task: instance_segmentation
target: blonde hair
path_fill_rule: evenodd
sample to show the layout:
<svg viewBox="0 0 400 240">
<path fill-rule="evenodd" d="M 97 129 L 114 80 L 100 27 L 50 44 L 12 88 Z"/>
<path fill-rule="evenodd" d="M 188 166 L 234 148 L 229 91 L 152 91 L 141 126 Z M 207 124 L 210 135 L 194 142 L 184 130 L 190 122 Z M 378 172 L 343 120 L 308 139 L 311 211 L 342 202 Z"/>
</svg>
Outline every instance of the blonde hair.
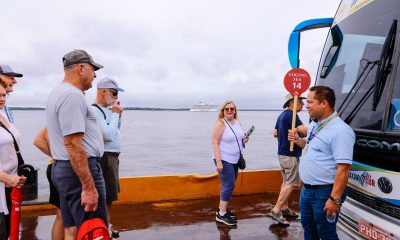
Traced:
<svg viewBox="0 0 400 240">
<path fill-rule="evenodd" d="M 226 106 L 226 105 L 230 104 L 234 105 L 235 111 L 234 115 L 234 119 L 238 119 L 238 111 L 235 103 L 231 100 L 228 100 L 224 102 L 221 106 L 219 110 L 218 116 L 218 120 L 222 120 L 224 117 L 224 110 Z"/>
</svg>

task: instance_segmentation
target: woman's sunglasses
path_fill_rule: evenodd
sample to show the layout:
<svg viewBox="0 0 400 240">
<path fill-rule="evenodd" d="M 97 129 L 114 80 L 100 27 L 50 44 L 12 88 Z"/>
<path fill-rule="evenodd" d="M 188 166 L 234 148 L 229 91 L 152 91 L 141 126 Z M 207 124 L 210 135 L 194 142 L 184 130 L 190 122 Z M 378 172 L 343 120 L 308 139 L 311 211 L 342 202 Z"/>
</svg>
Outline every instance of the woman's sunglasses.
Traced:
<svg viewBox="0 0 400 240">
<path fill-rule="evenodd" d="M 226 111 L 234 111 L 236 109 L 234 108 L 227 108 L 229 107 L 223 109 Z"/>
</svg>

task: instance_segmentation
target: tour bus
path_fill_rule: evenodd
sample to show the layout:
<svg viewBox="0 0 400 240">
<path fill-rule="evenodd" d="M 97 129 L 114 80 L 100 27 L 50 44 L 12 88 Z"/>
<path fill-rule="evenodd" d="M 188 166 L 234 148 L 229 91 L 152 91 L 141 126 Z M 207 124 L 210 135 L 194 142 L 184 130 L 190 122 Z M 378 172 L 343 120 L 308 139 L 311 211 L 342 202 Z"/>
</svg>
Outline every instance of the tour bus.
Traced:
<svg viewBox="0 0 400 240">
<path fill-rule="evenodd" d="M 350 125 L 356 134 L 356 143 L 354 149 L 354 155 L 347 190 L 347 198 L 341 209 L 338 226 L 349 235 L 356 239 L 400 239 L 400 62 L 400 38 L 398 21 L 400 17 L 400 0 L 342 0 L 334 18 L 311 19 L 298 24 L 291 34 L 288 47 L 290 64 L 294 68 L 300 67 L 299 55 L 300 51 L 300 32 L 329 26 L 329 32 L 321 56 L 315 81 L 315 85 L 325 85 L 334 89 L 336 96 L 336 103 L 335 108 L 341 118 Z"/>
</svg>

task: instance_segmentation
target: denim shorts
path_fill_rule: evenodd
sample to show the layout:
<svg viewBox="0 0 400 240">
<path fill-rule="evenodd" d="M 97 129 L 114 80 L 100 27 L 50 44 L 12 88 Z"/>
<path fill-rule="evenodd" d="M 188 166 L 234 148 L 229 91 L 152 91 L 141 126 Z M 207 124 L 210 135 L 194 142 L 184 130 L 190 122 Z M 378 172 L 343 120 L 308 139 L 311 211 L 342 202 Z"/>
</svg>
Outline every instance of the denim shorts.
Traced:
<svg viewBox="0 0 400 240">
<path fill-rule="evenodd" d="M 92 175 L 99 197 L 97 210 L 94 212 L 85 212 L 83 206 L 81 206 L 81 200 L 82 186 L 79 179 L 73 170 L 70 161 L 60 160 L 55 161 L 52 171 L 52 180 L 60 196 L 60 206 L 64 223 L 64 227 L 70 227 L 75 226 L 79 228 L 83 221 L 90 218 L 98 217 L 104 220 L 104 221 L 108 226 L 106 208 L 106 196 L 104 179 L 100 165 L 98 162 L 99 158 L 89 157 L 88 160 L 88 165 Z"/>
</svg>

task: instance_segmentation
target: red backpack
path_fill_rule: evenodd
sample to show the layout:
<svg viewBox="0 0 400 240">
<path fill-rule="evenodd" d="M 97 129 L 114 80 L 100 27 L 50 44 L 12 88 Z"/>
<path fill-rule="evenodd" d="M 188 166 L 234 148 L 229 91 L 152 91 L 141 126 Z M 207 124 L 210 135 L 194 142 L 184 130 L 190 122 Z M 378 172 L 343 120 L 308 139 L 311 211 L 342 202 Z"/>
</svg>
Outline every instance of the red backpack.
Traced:
<svg viewBox="0 0 400 240">
<path fill-rule="evenodd" d="M 78 240 L 110 240 L 109 231 L 103 220 L 100 218 L 93 218 L 83 222 L 79 229 L 77 237 Z"/>
</svg>

